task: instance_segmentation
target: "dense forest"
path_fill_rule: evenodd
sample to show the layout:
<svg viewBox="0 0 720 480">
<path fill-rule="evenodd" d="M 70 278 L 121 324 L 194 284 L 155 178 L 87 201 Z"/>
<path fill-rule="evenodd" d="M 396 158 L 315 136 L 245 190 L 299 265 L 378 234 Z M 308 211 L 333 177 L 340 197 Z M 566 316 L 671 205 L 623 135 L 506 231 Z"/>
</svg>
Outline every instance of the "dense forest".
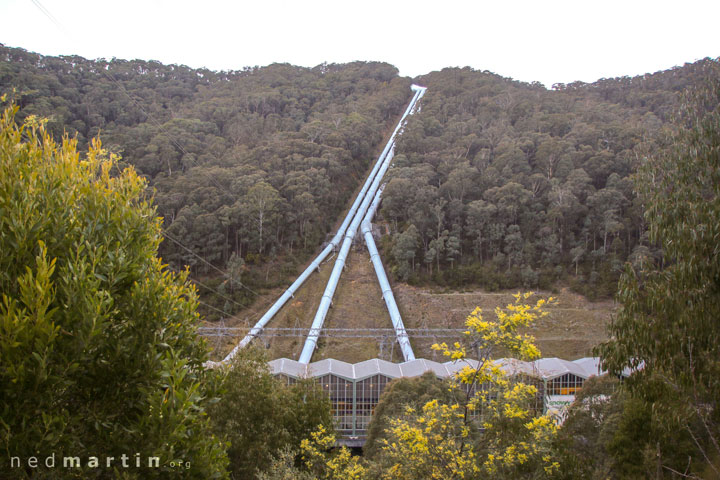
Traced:
<svg viewBox="0 0 720 480">
<path fill-rule="evenodd" d="M 420 77 L 418 82 L 429 87 L 420 113 L 412 118 L 398 145 L 399 154 L 385 192 L 382 212 L 395 231 L 391 244 L 386 244 L 386 259 L 391 259 L 397 276 L 402 280 L 427 281 L 457 287 L 476 283 L 488 288 L 549 288 L 561 280 L 590 296 L 612 296 L 624 261 L 638 262 L 642 257 L 658 254 L 647 241 L 641 207 L 634 193 L 631 178 L 641 154 L 661 147 L 657 137 L 677 104 L 679 92 L 696 81 L 706 61 L 684 67 L 634 78 L 606 79 L 590 84 L 555 85 L 553 90 L 508 80 L 492 73 L 461 69 L 447 69 Z"/>
<path fill-rule="evenodd" d="M 321 65 L 313 69 L 280 64 L 234 72 L 214 72 L 144 61 L 92 61 L 77 57 L 48 57 L 3 47 L 0 56 L 0 85 L 3 93 L 10 93 L 20 107 L 19 119 L 32 114 L 50 118 L 48 129 L 58 138 L 65 132 L 78 138 L 81 149 L 89 138 L 99 134 L 106 148 L 122 155 L 124 163 L 133 165 L 150 182 L 159 214 L 163 217 L 168 240 L 164 242 L 160 254 L 178 269 L 190 264 L 196 275 L 218 274 L 211 266 L 232 272 L 235 285 L 244 271 L 243 282 L 255 289 L 284 279 L 283 269 L 270 266 L 287 262 L 291 271 L 305 252 L 313 252 L 324 239 L 363 176 L 385 131 L 403 110 L 411 94 L 409 79 L 398 77 L 397 69 L 387 64 L 359 62 L 345 65 Z M 252 294 L 229 283 L 223 293 L 240 303 L 250 302 Z"/>
<path fill-rule="evenodd" d="M 258 289 L 284 285 L 304 261 L 323 242 L 365 174 L 381 140 L 410 98 L 410 79 L 399 77 L 397 69 L 387 64 L 361 62 L 305 68 L 282 64 L 220 72 L 135 60 L 89 60 L 79 57 L 47 57 L 14 48 L 0 47 L 0 88 L 20 105 L 19 120 L 31 115 L 49 117 L 48 130 L 58 139 L 64 132 L 77 137 L 81 150 L 89 138 L 100 134 L 104 146 L 148 179 L 167 236 L 159 253 L 177 270 L 186 265 L 211 288 L 201 290 L 204 300 L 216 306 L 208 315 L 230 314 L 253 301 Z M 556 85 L 553 90 L 470 69 L 447 69 L 420 77 L 416 82 L 430 87 L 419 112 L 410 121 L 399 142 L 395 164 L 390 173 L 381 213 L 393 233 L 383 241 L 384 256 L 397 280 L 453 286 L 482 285 L 485 289 L 552 287 L 561 282 L 591 297 L 612 296 L 623 263 L 659 254 L 646 240 L 642 212 L 630 179 L 640 150 L 660 149 L 656 136 L 670 118 L 679 91 L 693 83 L 704 62 L 636 78 L 605 79 L 592 84 Z"/>
</svg>

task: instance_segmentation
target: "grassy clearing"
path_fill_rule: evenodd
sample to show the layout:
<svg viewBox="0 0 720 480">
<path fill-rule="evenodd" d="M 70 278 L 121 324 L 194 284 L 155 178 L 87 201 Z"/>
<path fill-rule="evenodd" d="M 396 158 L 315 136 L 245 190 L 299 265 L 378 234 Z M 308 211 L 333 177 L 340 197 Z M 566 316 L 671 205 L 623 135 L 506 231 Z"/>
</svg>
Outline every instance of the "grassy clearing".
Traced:
<svg viewBox="0 0 720 480">
<path fill-rule="evenodd" d="M 541 319 L 529 331 L 536 339 L 543 356 L 574 359 L 590 355 L 593 346 L 606 339 L 606 327 L 616 307 L 613 301 L 590 302 L 581 296 L 563 289 L 557 294 L 538 292 L 542 297 L 556 296 L 560 303 L 549 310 L 551 314 Z M 487 317 L 491 317 L 495 308 L 513 302 L 512 292 L 490 293 L 482 291 L 439 293 L 429 289 L 400 284 L 393 287 L 406 328 L 463 328 L 466 316 L 478 305 Z M 331 308 L 325 323 L 327 328 L 391 328 L 391 324 L 373 268 L 364 245 L 358 241 L 351 251 Z M 397 362 L 403 361 L 399 349 L 392 338 L 376 339 L 321 338 L 313 359 L 334 358 L 354 363 L 371 358 L 383 358 Z M 270 323 L 269 327 L 310 327 L 335 259 L 334 255 L 321 267 L 320 272 L 312 275 L 291 300 Z M 257 340 L 265 345 L 271 358 L 298 358 L 304 342 L 302 337 L 262 337 Z M 282 293 L 283 289 L 276 289 L 259 298 L 250 309 L 239 317 L 226 322 L 227 326 L 251 326 Z M 429 346 L 438 341 L 455 341 L 451 338 L 424 339 L 410 338 L 416 357 L 441 360 Z M 219 358 L 230 350 L 239 339 L 215 341 L 214 358 Z"/>
<path fill-rule="evenodd" d="M 548 309 L 549 315 L 540 319 L 528 332 L 536 337 L 537 343 L 544 357 L 558 357 L 570 360 L 591 355 L 592 347 L 606 339 L 606 326 L 615 310 L 613 301 L 590 302 L 581 296 L 563 289 L 557 294 L 538 291 L 538 295 L 545 297 L 553 296 L 559 299 L 559 304 Z M 426 289 L 412 287 L 407 285 L 397 285 L 394 290 L 407 328 L 461 328 L 468 314 L 477 306 L 481 307 L 486 318 L 494 318 L 494 308 L 514 302 L 512 295 L 515 291 L 496 293 L 477 291 L 457 293 L 434 293 Z M 439 360 L 435 352 L 430 349 L 433 339 L 416 339 L 412 342 L 416 356 Z M 436 339 L 441 342 L 450 339 Z"/>
</svg>

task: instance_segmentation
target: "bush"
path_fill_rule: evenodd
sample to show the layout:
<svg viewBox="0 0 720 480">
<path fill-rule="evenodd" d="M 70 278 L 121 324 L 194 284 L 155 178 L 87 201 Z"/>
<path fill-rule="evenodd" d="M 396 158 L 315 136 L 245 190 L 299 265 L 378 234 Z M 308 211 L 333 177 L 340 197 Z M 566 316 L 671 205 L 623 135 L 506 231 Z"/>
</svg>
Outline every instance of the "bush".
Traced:
<svg viewBox="0 0 720 480">
<path fill-rule="evenodd" d="M 313 380 L 300 382 L 288 387 L 269 372 L 264 352 L 258 348 L 242 349 L 235 358 L 223 381 L 223 395 L 220 401 L 212 406 L 210 413 L 217 434 L 226 438 L 231 442 L 228 451 L 231 473 L 237 478 L 254 478 L 256 474 L 269 468 L 273 457 L 280 456 L 283 450 L 298 450 L 302 439 L 309 437 L 312 431 L 320 425 L 332 433 L 332 421 L 330 399 Z"/>
<path fill-rule="evenodd" d="M 159 220 L 145 197 L 146 183 L 130 169 L 111 176 L 116 159 L 108 158 L 99 141 L 93 141 L 86 158 L 80 160 L 74 140 L 65 139 L 58 146 L 45 131 L 43 123 L 30 116 L 21 127 L 14 123 L 15 108 L 6 108 L 0 121 L 0 378 L 0 449 L 12 457 L 20 457 L 26 467 L 28 457 L 80 457 L 83 466 L 75 470 L 8 469 L 4 462 L 0 469 L 17 478 L 108 477 L 109 469 L 87 467 L 93 456 L 98 456 L 102 468 L 107 457 L 114 457 L 116 469 L 122 455 L 160 458 L 160 468 L 120 468 L 125 478 L 163 478 L 176 469 L 170 462 L 182 462 L 186 478 L 224 478 L 226 458 L 222 443 L 211 433 L 205 409 L 213 395 L 214 374 L 202 368 L 208 354 L 204 343 L 195 335 L 197 298 L 185 275 L 171 274 L 155 255 L 162 237 Z"/>
</svg>

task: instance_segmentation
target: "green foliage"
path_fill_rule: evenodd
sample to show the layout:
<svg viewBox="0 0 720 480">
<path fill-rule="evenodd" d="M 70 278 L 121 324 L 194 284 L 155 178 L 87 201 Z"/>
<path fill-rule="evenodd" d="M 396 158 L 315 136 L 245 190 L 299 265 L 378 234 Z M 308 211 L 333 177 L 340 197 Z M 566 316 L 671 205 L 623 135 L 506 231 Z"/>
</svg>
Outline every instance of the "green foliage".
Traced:
<svg viewBox="0 0 720 480">
<path fill-rule="evenodd" d="M 630 399 L 626 392 L 621 389 L 619 379 L 606 375 L 601 377 L 593 377 L 586 381 L 568 410 L 566 418 L 558 433 L 555 447 L 561 466 L 558 477 L 564 479 L 584 478 L 589 479 L 634 478 L 640 477 L 644 473 L 643 452 L 636 447 L 645 443 L 651 438 L 647 416 L 649 412 L 642 402 Z"/>
<path fill-rule="evenodd" d="M 399 234 L 392 248 L 393 257 L 397 265 L 396 275 L 402 280 L 406 281 L 414 269 L 415 263 L 415 258 L 419 240 L 418 232 L 414 225 L 410 225 L 403 233 Z"/>
<path fill-rule="evenodd" d="M 94 140 L 82 161 L 76 151 L 76 141 L 65 138 L 57 145 L 46 131 L 45 123 L 30 115 L 20 127 L 14 121 L 17 108 L 6 108 L 0 120 L 0 402 L 0 448 L 4 453 L 1 470 L 17 478 L 108 477 L 110 470 L 87 468 L 88 456 L 127 456 L 160 457 L 160 468 L 111 470 L 128 478 L 165 478 L 175 470 L 169 463 L 181 461 L 189 466 L 183 473 L 188 478 L 225 478 L 226 455 L 222 444 L 211 432 L 205 410 L 214 394 L 215 376 L 201 366 L 207 358 L 206 345 L 194 334 L 198 318 L 196 293 L 187 282 L 187 274 L 171 274 L 156 256 L 161 237 L 160 223 L 144 195 L 146 184 L 131 168 L 112 175 L 117 160 L 102 149 L 99 140 Z M 76 471 L 20 469 L 9 471 L 10 457 L 52 456 L 81 456 L 84 467 Z"/>
<path fill-rule="evenodd" d="M 649 229 L 649 241 L 661 247 L 661 261 L 639 250 L 621 278 L 618 296 L 621 308 L 609 328 L 612 339 L 598 349 L 607 367 L 614 372 L 627 368 L 643 367 L 629 381 L 633 397 L 654 403 L 650 418 L 654 429 L 659 432 L 657 444 L 650 443 L 644 446 L 654 451 L 662 473 L 668 474 L 673 470 L 696 476 L 706 469 L 720 477 L 720 407 L 720 348 L 717 339 L 720 334 L 720 292 L 717 287 L 720 276 L 720 252 L 718 248 L 720 236 L 720 69 L 716 61 L 705 64 L 703 84 L 687 93 L 674 128 L 668 132 L 668 148 L 649 152 L 638 172 L 636 183 L 640 198 L 646 207 L 645 216 Z"/>
<path fill-rule="evenodd" d="M 266 470 L 258 473 L 257 480 L 314 480 L 314 478 L 310 473 L 295 465 L 296 453 L 291 449 L 285 448 L 272 458 L 270 465 Z"/>
<path fill-rule="evenodd" d="M 189 252 L 171 240 L 161 243 L 160 254 L 177 269 L 189 264 L 193 275 L 213 276 L 217 272 L 192 254 L 198 254 L 224 270 L 233 254 L 246 261 L 244 284 L 254 291 L 287 284 L 288 268 L 299 257 L 300 263 L 321 244 L 360 181 L 382 136 L 407 104 L 410 79 L 398 77 L 397 68 L 371 61 L 303 68 L 282 64 L 220 72 L 135 60 L 89 60 L 79 57 L 47 57 L 0 45 L 0 92 L 13 92 L 23 109 L 19 115 L 36 114 L 51 117 L 47 127 L 58 139 L 64 130 L 77 137 L 81 146 L 101 130 L 105 143 L 148 179 L 167 232 L 189 248 Z M 469 69 L 446 69 L 423 76 L 419 81 L 429 87 L 422 109 L 413 116 L 398 143 L 398 154 L 384 196 L 382 214 L 396 227 L 392 244 L 385 248 L 390 269 L 403 281 L 458 287 L 470 283 L 489 289 L 551 287 L 561 281 L 593 299 L 614 293 L 622 264 L 638 246 L 648 248 L 641 205 L 633 193 L 630 177 L 637 159 L 636 145 L 643 142 L 653 150 L 664 146 L 658 135 L 677 101 L 677 92 L 697 82 L 708 59 L 684 67 L 634 78 L 604 79 L 592 84 L 557 85 L 552 91 Z M 254 301 L 247 289 L 229 291 L 231 314 Z M 226 300 L 202 289 L 203 301 L 223 310 Z M 218 286 L 209 279 L 202 279 L 210 287 Z M 412 225 L 417 235 L 407 235 Z"/>
<path fill-rule="evenodd" d="M 327 432 L 323 426 L 319 426 L 315 431 L 311 433 L 310 438 L 302 441 L 301 446 L 302 459 L 307 469 L 319 480 L 360 480 L 366 477 L 366 470 L 360 458 L 353 456 L 348 448 L 344 447 L 333 449 L 336 439 L 334 435 Z"/>
<path fill-rule="evenodd" d="M 373 478 L 369 474 L 364 461 L 359 457 L 353 455 L 347 447 L 335 448 L 336 436 L 328 431 L 320 424 L 315 430 L 311 432 L 309 438 L 302 440 L 300 448 L 301 465 L 296 465 L 294 458 L 296 457 L 295 450 L 283 449 L 272 460 L 268 470 L 259 473 L 258 480 L 360 480 Z"/>
<path fill-rule="evenodd" d="M 287 283 L 286 266 L 308 255 L 322 243 L 367 170 L 374 151 L 411 96 L 410 79 L 397 77 L 397 68 L 378 62 L 360 62 L 304 68 L 283 64 L 221 72 L 135 60 L 89 60 L 79 57 L 48 57 L 0 45 L 0 93 L 12 93 L 23 108 L 21 116 L 31 113 L 53 118 L 48 125 L 57 140 L 64 131 L 76 136 L 81 147 L 101 130 L 106 148 L 123 154 L 125 164 L 133 165 L 149 182 L 166 232 L 188 248 L 190 252 L 171 240 L 161 243 L 160 255 L 178 270 L 189 264 L 193 277 L 216 275 L 216 271 L 193 254 L 198 254 L 223 271 L 233 254 L 243 259 L 248 269 L 242 282 L 254 291 Z M 245 289 L 234 289 L 226 295 L 242 306 L 254 300 Z M 202 288 L 203 302 L 221 308 L 226 301 Z M 208 310 L 209 318 L 216 318 L 215 310 Z M 214 289 L 214 284 L 203 277 L 202 281 Z"/>
<path fill-rule="evenodd" d="M 450 68 L 419 77 L 419 82 L 429 87 L 421 110 L 411 118 L 397 145 L 399 154 L 384 193 L 382 214 L 397 227 L 392 248 L 386 251 L 397 278 L 457 287 L 471 283 L 491 290 L 568 283 L 575 290 L 594 298 L 613 296 L 623 263 L 637 246 L 648 246 L 641 207 L 634 194 L 631 177 L 636 162 L 638 145 L 644 143 L 646 148 L 663 148 L 659 133 L 677 99 L 676 91 L 698 82 L 705 67 L 715 62 L 704 60 L 682 68 L 633 78 L 604 79 L 592 84 L 561 85 L 552 91 L 467 68 Z M 409 250 L 403 234 L 412 224 L 419 237 L 414 252 Z M 408 261 L 412 256 L 419 260 L 408 274 Z"/>
<path fill-rule="evenodd" d="M 309 437 L 319 424 L 332 431 L 331 407 L 329 399 L 314 381 L 301 382 L 288 386 L 283 385 L 280 380 L 272 376 L 268 370 L 267 359 L 259 350 L 250 348 L 239 351 L 223 380 L 223 394 L 221 399 L 211 407 L 209 412 L 217 434 L 229 440 L 228 456 L 230 460 L 230 469 L 235 478 L 253 478 L 259 472 L 269 468 L 274 457 L 282 458 L 281 452 L 289 449 L 296 452 L 299 448 L 301 440 Z"/>
</svg>

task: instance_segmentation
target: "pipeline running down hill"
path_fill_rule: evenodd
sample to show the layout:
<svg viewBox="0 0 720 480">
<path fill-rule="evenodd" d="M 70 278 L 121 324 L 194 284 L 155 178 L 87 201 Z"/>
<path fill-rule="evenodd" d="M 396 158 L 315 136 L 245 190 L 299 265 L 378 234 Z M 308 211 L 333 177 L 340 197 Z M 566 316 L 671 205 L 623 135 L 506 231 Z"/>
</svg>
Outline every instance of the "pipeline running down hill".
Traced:
<svg viewBox="0 0 720 480">
<path fill-rule="evenodd" d="M 311 359 L 319 337 L 318 333 L 323 325 L 329 309 L 349 251 L 355 235 L 362 220 L 367 212 L 371 202 L 375 196 L 383 177 L 389 167 L 394 155 L 395 138 L 404 124 L 406 117 L 413 112 L 417 102 L 424 93 L 426 89 L 413 84 L 412 88 L 416 93 L 388 142 L 384 151 L 389 151 L 383 160 L 382 154 L 378 160 L 382 165 L 365 196 L 359 209 L 356 213 L 351 224 L 345 233 L 345 237 L 324 292 L 310 330 L 299 359 L 299 363 L 309 363 Z"/>
<path fill-rule="evenodd" d="M 365 198 L 372 198 L 377 188 L 371 189 L 383 165 L 387 165 L 378 178 L 382 178 L 389 165 L 386 161 L 388 157 L 392 158 L 392 152 L 395 137 L 403 125 L 406 118 L 414 109 L 415 105 L 426 89 L 416 85 L 411 86 L 415 94 L 365 182 L 333 239 L 260 319 L 250 331 L 219 364 L 228 364 L 241 349 L 248 345 L 252 339 L 259 335 L 264 327 L 277 313 L 302 285 L 312 272 L 320 268 L 318 267 L 332 251 L 336 250 L 341 240 L 345 237 L 349 224 L 355 217 L 362 218 L 368 208 L 364 203 Z M 355 225 L 353 232 L 357 231 L 357 225 Z M 216 362 L 208 362 L 209 365 Z"/>
</svg>

